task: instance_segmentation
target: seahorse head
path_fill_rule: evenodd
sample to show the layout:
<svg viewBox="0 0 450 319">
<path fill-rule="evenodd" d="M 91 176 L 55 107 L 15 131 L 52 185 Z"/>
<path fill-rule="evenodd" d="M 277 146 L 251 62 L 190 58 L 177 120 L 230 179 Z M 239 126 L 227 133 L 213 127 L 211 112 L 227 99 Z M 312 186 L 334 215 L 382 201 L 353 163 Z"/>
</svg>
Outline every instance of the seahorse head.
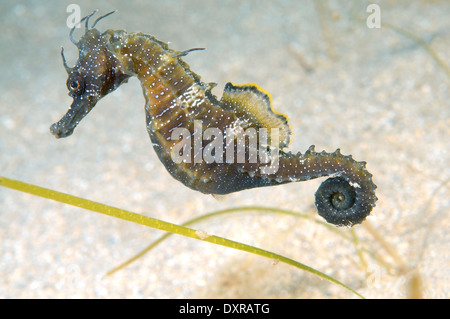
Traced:
<svg viewBox="0 0 450 319">
<path fill-rule="evenodd" d="M 50 130 L 57 138 L 70 136 L 79 122 L 83 119 L 102 97 L 113 91 L 130 77 L 123 73 L 118 60 L 108 47 L 110 34 L 106 32 L 102 34 L 94 27 L 99 20 L 113 13 L 113 11 L 97 19 L 90 29 L 88 25 L 89 19 L 96 11 L 90 15 L 85 17 L 80 22 L 86 21 L 86 28 L 85 33 L 79 41 L 75 41 L 72 36 L 75 27 L 71 30 L 70 35 L 71 40 L 77 47 L 79 51 L 79 55 L 78 60 L 74 67 L 69 67 L 65 61 L 63 50 L 61 52 L 64 66 L 68 74 L 67 87 L 69 91 L 69 95 L 74 99 L 69 109 L 62 119 L 50 127 Z"/>
</svg>

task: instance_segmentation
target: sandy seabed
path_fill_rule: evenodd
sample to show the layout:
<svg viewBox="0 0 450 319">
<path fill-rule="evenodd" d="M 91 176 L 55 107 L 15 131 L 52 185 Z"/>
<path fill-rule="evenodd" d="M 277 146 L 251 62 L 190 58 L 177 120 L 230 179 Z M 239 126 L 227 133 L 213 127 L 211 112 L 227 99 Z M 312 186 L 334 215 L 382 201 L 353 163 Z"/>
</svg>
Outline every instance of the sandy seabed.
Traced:
<svg viewBox="0 0 450 319">
<path fill-rule="evenodd" d="M 98 29 L 123 29 L 151 34 L 178 50 L 205 46 L 205 51 L 193 52 L 184 59 L 204 82 L 219 83 L 212 93 L 220 97 L 225 83 L 256 83 L 271 93 L 275 109 L 288 115 L 294 136 L 288 150 L 305 152 L 310 145 L 331 152 L 338 148 L 360 161 L 365 160 L 377 186 L 377 205 L 364 224 L 353 228 L 358 244 L 315 222 L 314 193 L 322 180 L 244 191 L 229 195 L 220 201 L 187 188 L 169 175 L 154 153 L 145 128 L 144 99 L 138 80 L 134 78 L 101 101 L 69 138 L 57 140 L 49 133 L 49 127 L 65 113 L 71 102 L 67 95 L 66 74 L 60 56 L 60 47 L 64 47 L 69 66 L 76 61 L 77 51 L 68 36 L 66 1 L 1 1 L 0 64 L 0 175 L 35 184 L 179 224 L 202 214 L 231 207 L 255 205 L 288 209 L 310 215 L 309 219 L 257 212 L 244 212 L 221 216 L 193 226 L 206 232 L 246 243 L 282 254 L 331 275 L 369 298 L 407 298 L 413 291 L 426 298 L 450 298 L 450 181 L 449 157 L 450 125 L 450 19 L 450 3 L 446 1 L 316 1 L 109 1 L 77 1 L 84 15 L 98 8 L 100 15 L 116 9 L 118 13 L 99 22 Z M 105 276 L 106 272 L 135 254 L 163 234 L 159 231 L 0 187 L 0 298 L 354 298 L 349 291 L 304 271 L 269 259 L 179 236 L 172 236 L 138 261 L 111 276 Z M 368 28 L 366 8 L 371 3 L 377 3 L 381 11 L 381 28 Z M 420 278 L 420 289 L 411 289 L 412 274 Z M 347 229 L 340 229 L 347 237 L 353 234 Z M 380 238 L 376 238 L 368 229 L 374 229 Z M 82 29 L 75 31 L 75 39 L 81 35 Z"/>
</svg>

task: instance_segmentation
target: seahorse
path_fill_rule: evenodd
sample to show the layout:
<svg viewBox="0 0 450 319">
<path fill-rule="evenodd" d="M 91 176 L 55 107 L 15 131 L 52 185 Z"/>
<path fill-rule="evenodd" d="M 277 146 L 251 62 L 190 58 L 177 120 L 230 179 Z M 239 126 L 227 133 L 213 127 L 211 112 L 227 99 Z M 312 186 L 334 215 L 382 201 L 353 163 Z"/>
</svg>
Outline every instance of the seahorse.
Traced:
<svg viewBox="0 0 450 319">
<path fill-rule="evenodd" d="M 96 11 L 80 20 L 85 23 L 85 33 L 78 42 L 73 37 L 74 27 L 70 32 L 70 38 L 80 52 L 75 67 L 68 67 L 62 48 L 61 53 L 64 66 L 68 74 L 67 86 L 73 102 L 65 115 L 50 127 L 51 133 L 58 138 L 70 136 L 78 124 L 102 98 L 134 76 L 140 80 L 145 98 L 145 108 L 147 129 L 154 149 L 167 170 L 175 179 L 192 189 L 207 194 L 226 194 L 252 188 L 277 185 L 329 176 L 320 186 L 315 194 L 315 204 L 319 214 L 328 222 L 340 226 L 352 226 L 365 220 L 372 210 L 377 199 L 375 192 L 376 186 L 372 181 L 372 175 L 367 171 L 365 162 L 357 162 L 350 156 L 342 155 L 339 149 L 331 153 L 315 151 L 314 144 L 303 154 L 299 152 L 295 154 L 282 150 L 289 144 L 291 132 L 287 117 L 273 109 L 270 94 L 255 84 L 236 85 L 231 83 L 226 84 L 220 100 L 210 92 L 216 84 L 202 82 L 199 76 L 183 61 L 182 57 L 199 48 L 182 51 L 171 50 L 167 44 L 152 36 L 141 33 L 128 33 L 123 30 L 107 30 L 101 34 L 95 27 L 99 21 L 115 11 L 101 16 L 89 27 L 89 21 Z M 255 140 L 248 134 L 239 141 L 240 134 L 229 135 L 237 131 L 246 133 L 251 128 L 262 134 Z M 239 161 L 232 154 L 243 149 L 244 159 Z M 259 150 L 264 155 L 249 160 L 254 150 Z M 214 159 L 207 161 L 201 156 L 207 153 Z M 231 153 L 230 159 L 222 153 L 225 149 Z M 183 155 L 183 160 L 177 160 L 175 155 Z M 191 152 L 192 142 L 199 141 Z"/>
</svg>

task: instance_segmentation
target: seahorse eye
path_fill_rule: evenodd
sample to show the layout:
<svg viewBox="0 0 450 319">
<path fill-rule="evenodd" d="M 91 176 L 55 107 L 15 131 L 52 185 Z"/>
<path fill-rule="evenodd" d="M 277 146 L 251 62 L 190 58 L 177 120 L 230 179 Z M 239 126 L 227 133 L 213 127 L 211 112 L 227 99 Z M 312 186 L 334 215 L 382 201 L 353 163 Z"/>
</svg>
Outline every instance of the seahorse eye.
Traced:
<svg viewBox="0 0 450 319">
<path fill-rule="evenodd" d="M 84 89 L 84 83 L 80 76 L 76 76 L 74 77 L 70 77 L 67 82 L 67 86 L 71 94 L 79 95 L 79 94 L 83 93 Z"/>
<path fill-rule="evenodd" d="M 72 81 L 70 84 L 70 88 L 73 90 L 77 90 L 79 86 L 79 82 L 77 81 Z"/>
</svg>

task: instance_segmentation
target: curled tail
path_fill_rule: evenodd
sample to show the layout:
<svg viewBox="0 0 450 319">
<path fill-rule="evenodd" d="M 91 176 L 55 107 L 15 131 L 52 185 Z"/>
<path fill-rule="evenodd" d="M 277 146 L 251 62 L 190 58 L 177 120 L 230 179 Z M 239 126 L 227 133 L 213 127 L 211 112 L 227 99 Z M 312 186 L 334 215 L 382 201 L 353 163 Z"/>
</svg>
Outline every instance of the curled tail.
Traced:
<svg viewBox="0 0 450 319">
<path fill-rule="evenodd" d="M 319 153 L 315 152 L 313 145 L 303 154 L 282 153 L 279 159 L 279 170 L 273 177 L 280 183 L 308 180 L 325 176 L 331 176 L 327 180 L 322 183 L 316 192 L 315 197 L 315 202 L 319 215 L 326 219 L 327 222 L 340 226 L 350 226 L 361 223 L 370 213 L 375 204 L 377 198 L 375 194 L 376 185 L 372 182 L 372 175 L 367 171 L 365 162 L 356 162 L 351 156 L 345 156 L 341 154 L 339 149 L 332 153 L 327 153 L 323 151 Z"/>
<path fill-rule="evenodd" d="M 265 128 L 269 130 L 278 129 L 279 135 L 279 145 L 275 142 L 269 144 L 278 147 L 279 151 L 275 151 L 279 154 L 274 173 L 262 174 L 252 165 L 244 166 L 241 171 L 243 174 L 242 181 L 249 176 L 253 178 L 250 183 L 241 183 L 245 188 L 267 186 L 307 180 L 327 176 L 331 177 L 323 182 L 316 193 L 315 204 L 320 215 L 330 223 L 340 226 L 350 226 L 361 223 L 370 213 L 377 199 L 375 193 L 376 186 L 372 181 L 372 176 L 365 168 L 366 162 L 357 162 L 350 156 L 345 156 L 341 154 L 339 149 L 332 153 L 321 152 L 317 153 L 312 145 L 304 154 L 295 154 L 282 152 L 281 150 L 289 144 L 291 131 L 286 116 L 273 110 L 270 95 L 254 84 L 237 86 L 228 83 L 225 88 L 221 103 L 222 108 L 231 111 L 241 119 L 257 128 Z M 241 188 L 240 184 L 236 189 Z"/>
</svg>

